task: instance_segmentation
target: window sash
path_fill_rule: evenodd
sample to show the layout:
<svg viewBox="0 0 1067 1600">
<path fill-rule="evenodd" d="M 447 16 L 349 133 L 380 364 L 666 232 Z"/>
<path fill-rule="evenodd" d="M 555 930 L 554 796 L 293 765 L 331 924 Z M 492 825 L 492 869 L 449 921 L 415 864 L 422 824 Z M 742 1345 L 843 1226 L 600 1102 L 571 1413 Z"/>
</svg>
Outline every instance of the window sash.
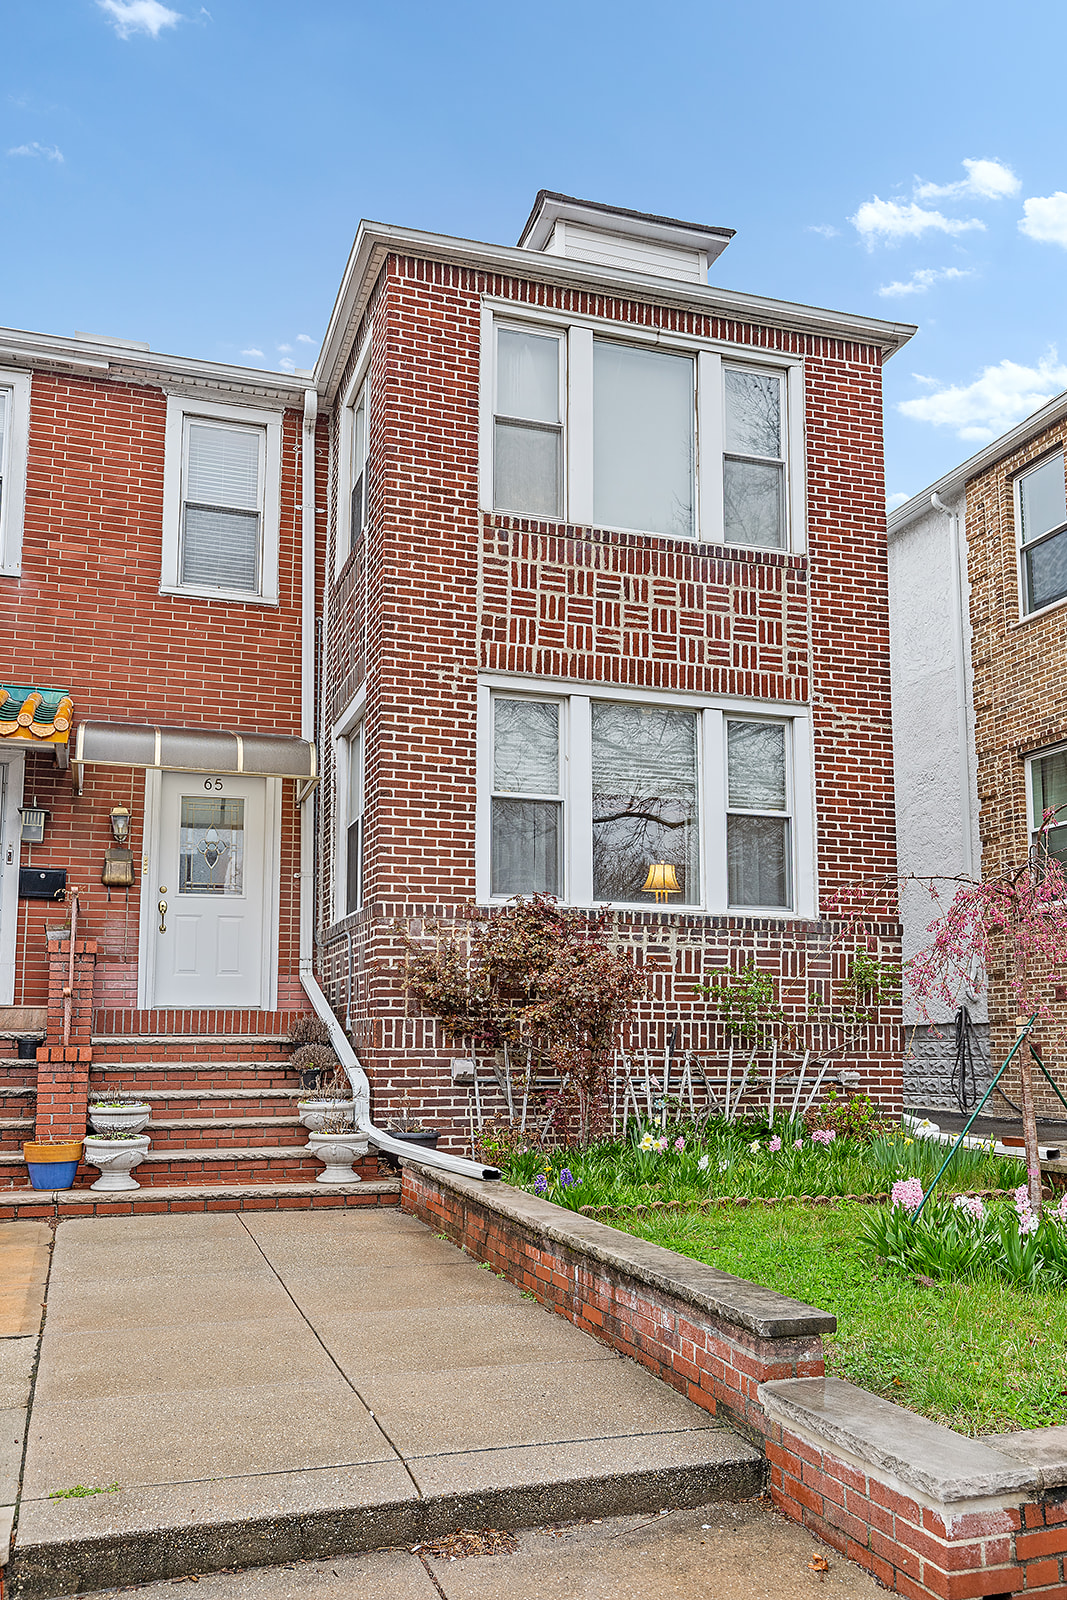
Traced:
<svg viewBox="0 0 1067 1600">
<path fill-rule="evenodd" d="M 179 583 L 193 587 L 258 595 L 261 591 L 264 466 L 266 437 L 264 429 L 189 415 L 184 420 L 182 489 L 178 561 Z"/>
<path fill-rule="evenodd" d="M 344 739 L 346 760 L 344 800 L 345 858 L 345 914 L 350 914 L 363 908 L 363 858 L 365 771 L 363 724 Z"/>
<path fill-rule="evenodd" d="M 369 401 L 370 379 L 369 373 L 360 386 L 356 400 L 349 408 L 349 495 L 348 552 L 354 549 L 366 526 L 368 493 L 369 423 L 370 409 Z"/>
<path fill-rule="evenodd" d="M 4 501 L 4 486 L 7 475 L 7 450 L 9 434 L 10 392 L 7 388 L 0 387 L 0 531 L 3 527 Z M 2 553 L 2 539 L 0 539 L 0 553 Z"/>
<path fill-rule="evenodd" d="M 578 905 L 610 904 L 621 909 L 647 909 L 654 895 L 644 891 L 645 875 L 654 858 L 674 865 L 681 894 L 671 894 L 663 910 L 804 916 L 815 915 L 813 864 L 814 836 L 806 809 L 797 814 L 796 784 L 809 785 L 808 718 L 690 702 L 682 698 L 612 692 L 553 694 L 547 682 L 543 694 L 499 685 L 484 684 L 481 692 L 479 778 L 479 893 L 494 901 L 543 890 Z M 604 847 L 598 798 L 619 791 L 619 776 L 642 741 L 622 725 L 644 710 L 665 726 L 671 716 L 690 719 L 695 741 L 681 764 L 666 757 L 660 794 L 666 811 L 651 818 L 669 824 L 662 836 L 677 842 L 676 859 L 656 845 L 640 870 L 624 861 L 626 885 L 609 884 L 596 862 Z M 521 774 L 523 728 L 512 729 L 510 740 L 521 755 L 498 770 L 495 733 L 499 705 L 510 701 L 559 706 L 559 788 L 554 787 L 555 769 L 532 757 Z M 774 772 L 729 794 L 729 723 L 779 734 L 779 754 L 764 749 L 762 759 Z M 614 754 L 598 748 L 606 716 L 613 733 Z M 637 760 L 653 791 L 655 759 Z M 529 837 L 526 865 L 516 838 L 525 825 Z M 555 880 L 543 865 L 551 857 Z M 687 834 L 688 856 L 681 848 Z"/>
</svg>

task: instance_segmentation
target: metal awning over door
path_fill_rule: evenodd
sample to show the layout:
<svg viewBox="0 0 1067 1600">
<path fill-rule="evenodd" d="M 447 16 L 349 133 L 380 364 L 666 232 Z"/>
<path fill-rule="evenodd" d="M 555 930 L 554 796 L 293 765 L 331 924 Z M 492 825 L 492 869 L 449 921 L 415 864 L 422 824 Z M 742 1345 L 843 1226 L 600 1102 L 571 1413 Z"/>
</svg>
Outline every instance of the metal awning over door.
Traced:
<svg viewBox="0 0 1067 1600">
<path fill-rule="evenodd" d="M 166 770 L 290 778 L 300 785 L 298 799 L 302 799 L 318 779 L 317 753 L 313 743 L 294 736 L 276 734 L 242 733 L 214 728 L 116 723 L 89 719 L 78 724 L 72 758 L 76 792 L 81 792 L 83 767 L 88 764 Z"/>
</svg>

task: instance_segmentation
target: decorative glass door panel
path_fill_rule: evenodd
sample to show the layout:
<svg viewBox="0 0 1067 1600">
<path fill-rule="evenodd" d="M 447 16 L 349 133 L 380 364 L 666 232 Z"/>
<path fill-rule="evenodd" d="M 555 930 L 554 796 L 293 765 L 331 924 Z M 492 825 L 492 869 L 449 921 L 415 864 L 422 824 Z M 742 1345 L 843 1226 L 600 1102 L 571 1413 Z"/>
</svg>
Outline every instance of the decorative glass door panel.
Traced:
<svg viewBox="0 0 1067 1600">
<path fill-rule="evenodd" d="M 153 910 L 154 978 L 152 1004 L 159 1007 L 252 1007 L 264 1004 L 264 941 L 266 784 L 262 779 L 168 773 L 162 774 L 157 881 L 147 884 Z"/>
</svg>

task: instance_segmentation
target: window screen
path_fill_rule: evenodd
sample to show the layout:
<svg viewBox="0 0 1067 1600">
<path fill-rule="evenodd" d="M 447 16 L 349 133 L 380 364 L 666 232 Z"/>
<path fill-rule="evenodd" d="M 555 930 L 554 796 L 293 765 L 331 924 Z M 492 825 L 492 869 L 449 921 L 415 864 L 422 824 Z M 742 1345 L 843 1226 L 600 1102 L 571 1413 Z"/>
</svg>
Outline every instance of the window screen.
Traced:
<svg viewBox="0 0 1067 1600">
<path fill-rule="evenodd" d="M 494 507 L 539 516 L 559 517 L 562 510 L 562 432 L 560 410 L 560 341 L 556 336 L 536 334 L 501 327 L 497 329 L 497 365 L 494 434 Z"/>
<path fill-rule="evenodd" d="M 727 843 L 728 900 L 731 907 L 758 908 L 787 908 L 792 906 L 791 835 L 788 789 L 786 734 L 785 724 L 753 721 L 728 721 L 727 726 L 728 790 Z"/>
<path fill-rule="evenodd" d="M 560 774 L 560 711 L 559 702 L 496 698 L 493 703 L 493 787 L 491 829 L 491 893 L 495 896 L 527 895 L 540 892 L 556 895 L 562 894 L 562 804 Z"/>
</svg>

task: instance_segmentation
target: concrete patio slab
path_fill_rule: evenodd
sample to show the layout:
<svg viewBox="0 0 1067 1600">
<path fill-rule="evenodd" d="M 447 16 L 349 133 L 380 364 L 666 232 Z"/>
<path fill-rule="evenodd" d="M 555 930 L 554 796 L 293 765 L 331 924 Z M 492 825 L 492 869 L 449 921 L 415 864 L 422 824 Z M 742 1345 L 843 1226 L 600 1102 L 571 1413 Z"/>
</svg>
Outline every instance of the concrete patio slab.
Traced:
<svg viewBox="0 0 1067 1600">
<path fill-rule="evenodd" d="M 40 1323 L 41 1309 L 48 1272 L 52 1231 L 46 1223 L 24 1221 L 6 1224 L 0 1232 L 0 1339 L 36 1334 Z"/>
<path fill-rule="evenodd" d="M 97 1244 L 83 1223 L 60 1224 L 30 1423 L 11 1572 L 11 1593 L 31 1600 L 116 1583 L 415 1543 L 464 1526 L 524 1526 L 567 1516 L 636 1511 L 754 1493 L 763 1478 L 759 1453 L 677 1393 L 539 1306 L 407 1217 L 377 1211 L 106 1219 L 107 1240 Z M 104 1492 L 49 1498 L 79 1485 Z"/>
<path fill-rule="evenodd" d="M 439 1372 L 446 1369 L 508 1365 L 523 1357 L 533 1361 L 544 1353 L 544 1309 L 528 1302 L 519 1305 L 496 1303 L 449 1307 L 447 1322 L 426 1314 L 399 1319 L 393 1312 L 368 1312 L 337 1317 L 326 1315 L 316 1318 L 316 1331 L 334 1359 L 352 1382 L 363 1385 L 374 1375 Z M 612 1351 L 597 1344 L 561 1318 L 553 1334 L 553 1359 L 617 1360 Z"/>
</svg>

